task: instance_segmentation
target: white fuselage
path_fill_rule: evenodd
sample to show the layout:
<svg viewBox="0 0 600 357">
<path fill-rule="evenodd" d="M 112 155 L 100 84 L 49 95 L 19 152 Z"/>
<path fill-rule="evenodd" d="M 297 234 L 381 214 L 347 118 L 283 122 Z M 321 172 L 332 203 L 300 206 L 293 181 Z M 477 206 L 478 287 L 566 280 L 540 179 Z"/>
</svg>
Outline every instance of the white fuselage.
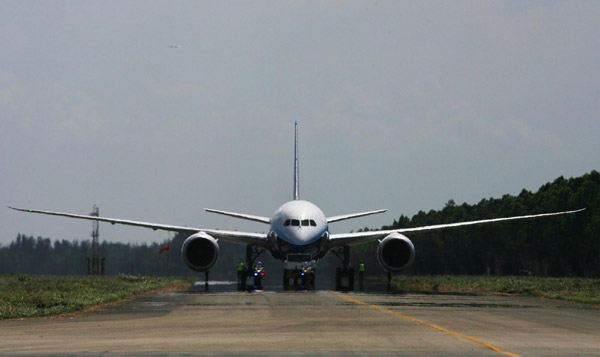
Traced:
<svg viewBox="0 0 600 357">
<path fill-rule="evenodd" d="M 282 205 L 275 213 L 271 221 L 271 232 L 269 236 L 273 249 L 284 256 L 289 253 L 311 253 L 313 256 L 323 252 L 326 247 L 326 242 L 328 235 L 328 225 L 326 216 L 317 206 L 307 201 L 301 200 L 293 200 Z"/>
</svg>

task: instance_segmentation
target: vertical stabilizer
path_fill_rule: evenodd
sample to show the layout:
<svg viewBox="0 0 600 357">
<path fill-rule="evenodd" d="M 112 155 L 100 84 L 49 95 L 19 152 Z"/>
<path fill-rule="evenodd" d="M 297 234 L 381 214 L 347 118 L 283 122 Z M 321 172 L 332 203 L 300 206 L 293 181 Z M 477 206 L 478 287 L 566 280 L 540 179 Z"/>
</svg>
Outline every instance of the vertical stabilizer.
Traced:
<svg viewBox="0 0 600 357">
<path fill-rule="evenodd" d="M 299 200 L 299 173 L 298 152 L 298 124 L 296 120 L 295 125 L 295 137 L 294 158 L 294 200 Z"/>
</svg>

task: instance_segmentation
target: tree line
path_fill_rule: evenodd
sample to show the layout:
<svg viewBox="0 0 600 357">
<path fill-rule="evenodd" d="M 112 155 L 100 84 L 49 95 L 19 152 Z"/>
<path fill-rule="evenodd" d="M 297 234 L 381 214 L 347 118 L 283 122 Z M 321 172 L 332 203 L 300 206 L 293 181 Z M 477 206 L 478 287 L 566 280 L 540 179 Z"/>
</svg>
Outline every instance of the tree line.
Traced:
<svg viewBox="0 0 600 357">
<path fill-rule="evenodd" d="M 600 277 L 600 173 L 593 171 L 580 177 L 567 179 L 561 177 L 540 187 L 535 193 L 525 190 L 515 196 L 506 194 L 500 198 L 483 199 L 477 204 L 457 204 L 450 199 L 441 210 L 420 211 L 411 218 L 403 215 L 382 229 L 393 229 L 510 216 L 569 210 L 587 207 L 585 211 L 576 214 L 510 222 L 505 222 L 407 235 L 413 241 L 416 251 L 415 264 L 405 273 L 410 274 L 474 274 Z M 78 241 L 56 240 L 19 234 L 10 244 L 0 247 L 0 273 L 49 274 L 86 274 L 85 257 L 91 255 L 91 242 L 87 240 Z M 188 276 L 197 275 L 183 264 L 181 257 L 181 246 L 187 235 L 179 234 L 169 240 L 147 244 L 128 244 L 116 242 L 100 242 L 99 255 L 106 258 L 106 275 L 124 274 Z M 245 245 L 220 242 L 219 260 L 211 272 L 211 279 L 236 280 L 236 264 L 245 259 Z M 376 260 L 377 241 L 351 247 L 351 264 L 355 266 L 362 262 L 367 266 L 366 275 L 383 273 Z M 317 279 L 331 280 L 340 261 L 330 253 L 317 264 Z M 269 279 L 278 282 L 283 264 L 265 253 L 259 258 L 266 267 Z M 166 246 L 171 248 L 159 254 L 160 249 Z"/>
<path fill-rule="evenodd" d="M 417 213 L 411 218 L 402 215 L 390 225 L 381 229 L 394 229 L 511 216 L 571 210 L 586 207 L 585 211 L 575 214 L 455 228 L 416 234 L 407 234 L 414 244 L 416 251 L 415 263 L 408 274 L 469 274 L 563 276 L 600 277 L 600 173 L 593 171 L 580 177 L 567 179 L 561 177 L 543 185 L 534 193 L 523 189 L 518 196 L 505 195 L 500 198 L 482 199 L 478 204 L 470 205 L 465 203 L 458 205 L 450 199 L 443 209 Z M 375 254 L 377 243 L 372 243 L 354 248 L 364 260 Z M 370 265 L 376 262 L 370 258 Z"/>
</svg>

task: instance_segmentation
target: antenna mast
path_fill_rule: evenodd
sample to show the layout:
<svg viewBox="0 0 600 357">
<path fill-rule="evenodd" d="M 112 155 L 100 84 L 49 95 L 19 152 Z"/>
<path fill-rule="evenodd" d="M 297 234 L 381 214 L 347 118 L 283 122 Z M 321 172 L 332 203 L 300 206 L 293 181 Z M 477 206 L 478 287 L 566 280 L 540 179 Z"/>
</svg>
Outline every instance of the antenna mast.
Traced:
<svg viewBox="0 0 600 357">
<path fill-rule="evenodd" d="M 88 275 L 104 275 L 104 268 L 105 258 L 100 258 L 98 250 L 99 246 L 99 221 L 94 220 L 92 224 L 93 228 L 91 235 L 92 239 L 92 249 L 91 258 L 86 256 L 87 265 L 87 269 Z M 91 216 L 99 217 L 99 208 L 94 204 L 92 212 L 90 215 Z"/>
</svg>

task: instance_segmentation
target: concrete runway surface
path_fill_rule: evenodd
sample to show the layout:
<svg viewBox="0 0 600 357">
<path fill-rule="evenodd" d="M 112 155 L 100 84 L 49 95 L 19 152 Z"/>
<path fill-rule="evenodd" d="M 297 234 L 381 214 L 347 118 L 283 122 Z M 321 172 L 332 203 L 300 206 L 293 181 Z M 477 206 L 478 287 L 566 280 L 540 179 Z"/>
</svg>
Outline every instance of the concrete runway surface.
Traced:
<svg viewBox="0 0 600 357">
<path fill-rule="evenodd" d="M 368 293 L 335 293 L 330 291 L 298 292 L 265 291 L 248 293 L 234 291 L 235 285 L 223 286 L 211 285 L 212 292 L 175 292 L 150 295 L 95 311 L 66 317 L 0 321 L 0 355 L 24 354 L 29 355 L 47 354 L 60 355 L 96 354 L 207 355 L 223 354 L 250 355 L 388 355 L 518 355 L 529 356 L 600 355 L 600 310 L 583 305 L 521 297 L 498 296 L 438 295 Z"/>
</svg>

